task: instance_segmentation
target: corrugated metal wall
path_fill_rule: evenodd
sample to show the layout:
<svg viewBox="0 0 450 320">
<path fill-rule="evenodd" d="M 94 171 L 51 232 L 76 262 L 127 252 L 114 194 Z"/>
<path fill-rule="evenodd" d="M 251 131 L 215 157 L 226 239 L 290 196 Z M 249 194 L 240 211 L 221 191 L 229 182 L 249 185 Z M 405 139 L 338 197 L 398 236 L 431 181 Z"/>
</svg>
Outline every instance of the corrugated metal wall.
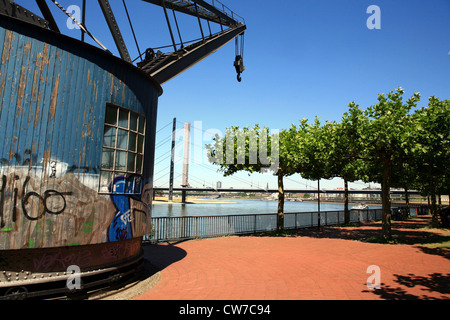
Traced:
<svg viewBox="0 0 450 320">
<path fill-rule="evenodd" d="M 0 20 L 0 192 L 0 249 L 42 248 L 101 243 L 108 241 L 107 230 L 120 210 L 109 195 L 98 195 L 98 188 L 106 102 L 143 114 L 147 121 L 144 160 L 144 195 L 140 198 L 134 195 L 130 205 L 132 216 L 129 221 L 132 234 L 128 233 L 124 238 L 139 237 L 149 232 L 150 207 L 152 182 L 157 101 L 161 91 L 159 85 L 135 68 L 95 48 L 72 39 L 3 17 Z"/>
</svg>

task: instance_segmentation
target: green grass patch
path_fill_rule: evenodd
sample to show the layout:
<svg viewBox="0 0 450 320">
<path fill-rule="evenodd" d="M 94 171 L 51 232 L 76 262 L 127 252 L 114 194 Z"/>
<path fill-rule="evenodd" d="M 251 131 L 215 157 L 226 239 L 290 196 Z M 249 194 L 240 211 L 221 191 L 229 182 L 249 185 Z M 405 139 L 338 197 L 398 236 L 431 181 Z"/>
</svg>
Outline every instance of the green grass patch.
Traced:
<svg viewBox="0 0 450 320">
<path fill-rule="evenodd" d="M 419 245 L 428 247 L 433 248 L 450 249 L 450 234 L 434 234 L 430 233 L 430 235 L 425 237 L 413 237 L 397 236 L 393 236 L 389 239 L 385 239 L 384 237 L 380 236 L 371 237 L 363 240 L 364 242 L 386 244 L 398 244 Z"/>
<path fill-rule="evenodd" d="M 393 237 L 389 239 L 385 238 L 381 236 L 375 236 L 366 239 L 362 239 L 363 242 L 373 243 L 386 244 L 400 244 L 403 242 L 397 238 Z"/>
<path fill-rule="evenodd" d="M 290 230 L 277 231 L 279 230 L 275 231 L 270 231 L 262 232 L 254 234 L 254 236 L 267 237 L 285 237 L 292 236 L 297 234 L 297 232 Z"/>
<path fill-rule="evenodd" d="M 447 241 L 446 241 L 439 243 L 424 244 L 423 246 L 431 248 L 449 249 L 450 251 L 450 239 Z"/>
<path fill-rule="evenodd" d="M 332 225 L 327 227 L 336 228 L 334 227 L 339 228 L 346 228 L 361 227 L 362 224 L 357 222 L 353 222 L 355 223 L 342 224 Z M 375 223 L 374 221 L 373 223 Z"/>
</svg>

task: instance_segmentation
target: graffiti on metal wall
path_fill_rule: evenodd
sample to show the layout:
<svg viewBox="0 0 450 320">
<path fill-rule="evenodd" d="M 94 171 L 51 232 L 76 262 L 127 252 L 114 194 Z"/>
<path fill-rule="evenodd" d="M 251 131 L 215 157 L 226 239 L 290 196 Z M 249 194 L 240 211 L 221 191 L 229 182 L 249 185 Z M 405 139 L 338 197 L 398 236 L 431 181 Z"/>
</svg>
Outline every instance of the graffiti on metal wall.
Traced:
<svg viewBox="0 0 450 320">
<path fill-rule="evenodd" d="M 142 190 L 142 181 L 140 175 L 132 175 L 128 177 L 120 176 L 114 179 L 109 188 L 111 201 L 112 201 L 116 209 L 116 214 L 111 224 L 108 229 L 108 241 L 113 241 L 131 239 L 133 236 L 133 223 L 139 214 L 142 218 L 147 216 L 145 209 L 136 205 L 140 203 L 140 198 Z"/>
<path fill-rule="evenodd" d="M 19 189 L 15 185 L 13 192 L 13 204 L 11 213 L 9 216 L 12 221 L 10 222 L 17 222 L 18 206 L 22 208 L 22 213 L 27 220 L 40 220 L 46 213 L 56 215 L 63 213 L 67 205 L 66 197 L 72 195 L 72 192 L 62 192 L 55 190 L 45 190 L 42 194 L 32 191 L 27 192 L 27 186 L 31 178 L 30 176 L 26 176 L 22 186 L 21 193 L 19 193 Z M 0 229 L 5 227 L 4 215 L 5 197 L 8 180 L 7 176 L 4 174 L 1 178 L 0 187 Z M 34 213 L 35 216 L 30 212 L 29 203 L 33 201 L 38 201 L 38 211 Z M 21 178 L 17 175 L 13 175 L 14 182 L 19 182 Z"/>
<path fill-rule="evenodd" d="M 74 174 L 69 173 L 52 178 L 37 176 L 25 170 L 15 170 L 11 168 L 7 172 L 3 171 L 0 177 L 0 249 L 14 249 L 55 247 L 71 245 L 82 245 L 106 242 L 106 229 L 113 219 L 115 210 L 113 205 L 108 197 L 101 197 L 96 192 L 82 184 Z"/>
<path fill-rule="evenodd" d="M 35 175 L 28 170 L 17 168 L 3 169 L 0 175 L 0 249 L 11 249 L 38 248 L 81 245 L 110 242 L 129 239 L 147 234 L 150 227 L 148 211 L 148 206 L 141 202 L 141 194 L 144 187 L 140 176 L 116 177 L 110 187 L 110 194 L 100 195 L 91 187 L 92 181 L 98 180 L 98 175 L 88 174 L 84 177 L 67 171 L 68 166 L 63 166 L 66 170 L 62 173 L 55 168 L 62 168 L 55 161 L 51 161 L 46 174 Z"/>
<path fill-rule="evenodd" d="M 32 154 L 31 150 L 27 148 L 24 152 L 24 154 L 23 159 L 21 155 L 17 153 L 11 154 L 10 158 L 0 158 L 0 165 L 7 166 L 11 165 L 12 164 L 24 166 L 28 166 L 32 164 L 37 162 L 37 156 Z"/>
</svg>

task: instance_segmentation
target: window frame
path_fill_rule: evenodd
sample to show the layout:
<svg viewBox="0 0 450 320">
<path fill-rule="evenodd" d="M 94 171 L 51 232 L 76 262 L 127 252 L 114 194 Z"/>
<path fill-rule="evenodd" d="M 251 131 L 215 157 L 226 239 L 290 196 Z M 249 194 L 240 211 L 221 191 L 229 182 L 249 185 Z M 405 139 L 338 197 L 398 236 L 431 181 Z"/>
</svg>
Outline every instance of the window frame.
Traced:
<svg viewBox="0 0 450 320">
<path fill-rule="evenodd" d="M 146 124 L 147 118 L 138 112 L 112 103 L 106 103 L 103 130 L 100 163 L 100 169 L 98 194 L 118 194 L 113 190 L 109 191 L 109 187 L 116 177 L 122 176 L 127 178 L 133 176 L 138 176 L 142 177 L 143 173 L 145 144 Z M 115 146 L 105 145 L 105 136 L 109 127 L 115 132 L 115 137 L 111 136 L 111 140 Z M 109 108 L 115 109 L 116 117 L 114 124 L 108 122 L 108 114 Z M 120 115 L 127 112 L 127 128 L 123 127 L 120 123 Z M 107 150 L 112 158 L 107 161 L 109 167 L 104 167 L 104 158 Z M 117 167 L 119 162 L 117 157 L 120 154 L 124 155 L 124 166 Z M 134 150 L 129 149 L 131 134 L 133 134 L 135 139 Z M 128 161 L 134 158 L 133 170 L 128 170 L 130 169 Z M 131 128 L 133 114 L 136 118 L 135 129 Z M 119 141 L 119 133 L 123 133 L 125 130 L 126 134 L 123 139 Z M 119 148 L 119 145 L 123 143 L 124 138 L 126 144 L 125 148 Z M 102 180 L 106 175 L 108 184 L 102 183 Z M 135 190 L 134 194 L 140 194 L 143 190 Z M 138 145 L 141 141 L 141 146 Z M 137 167 L 140 163 L 140 168 Z M 143 126 L 141 124 L 142 120 Z"/>
</svg>

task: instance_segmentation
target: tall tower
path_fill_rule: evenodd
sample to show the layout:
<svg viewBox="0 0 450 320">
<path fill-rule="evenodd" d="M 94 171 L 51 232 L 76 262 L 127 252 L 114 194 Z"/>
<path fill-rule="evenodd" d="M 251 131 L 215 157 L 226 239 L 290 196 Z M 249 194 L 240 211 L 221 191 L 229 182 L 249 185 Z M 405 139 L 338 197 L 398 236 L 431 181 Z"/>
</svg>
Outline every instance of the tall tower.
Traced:
<svg viewBox="0 0 450 320">
<path fill-rule="evenodd" d="M 188 188 L 189 184 L 188 180 L 190 153 L 190 123 L 185 123 L 184 128 L 184 137 L 183 158 L 183 166 L 182 181 L 182 185 L 180 185 L 184 188 Z M 186 190 L 182 190 L 182 203 L 186 203 Z"/>
</svg>

